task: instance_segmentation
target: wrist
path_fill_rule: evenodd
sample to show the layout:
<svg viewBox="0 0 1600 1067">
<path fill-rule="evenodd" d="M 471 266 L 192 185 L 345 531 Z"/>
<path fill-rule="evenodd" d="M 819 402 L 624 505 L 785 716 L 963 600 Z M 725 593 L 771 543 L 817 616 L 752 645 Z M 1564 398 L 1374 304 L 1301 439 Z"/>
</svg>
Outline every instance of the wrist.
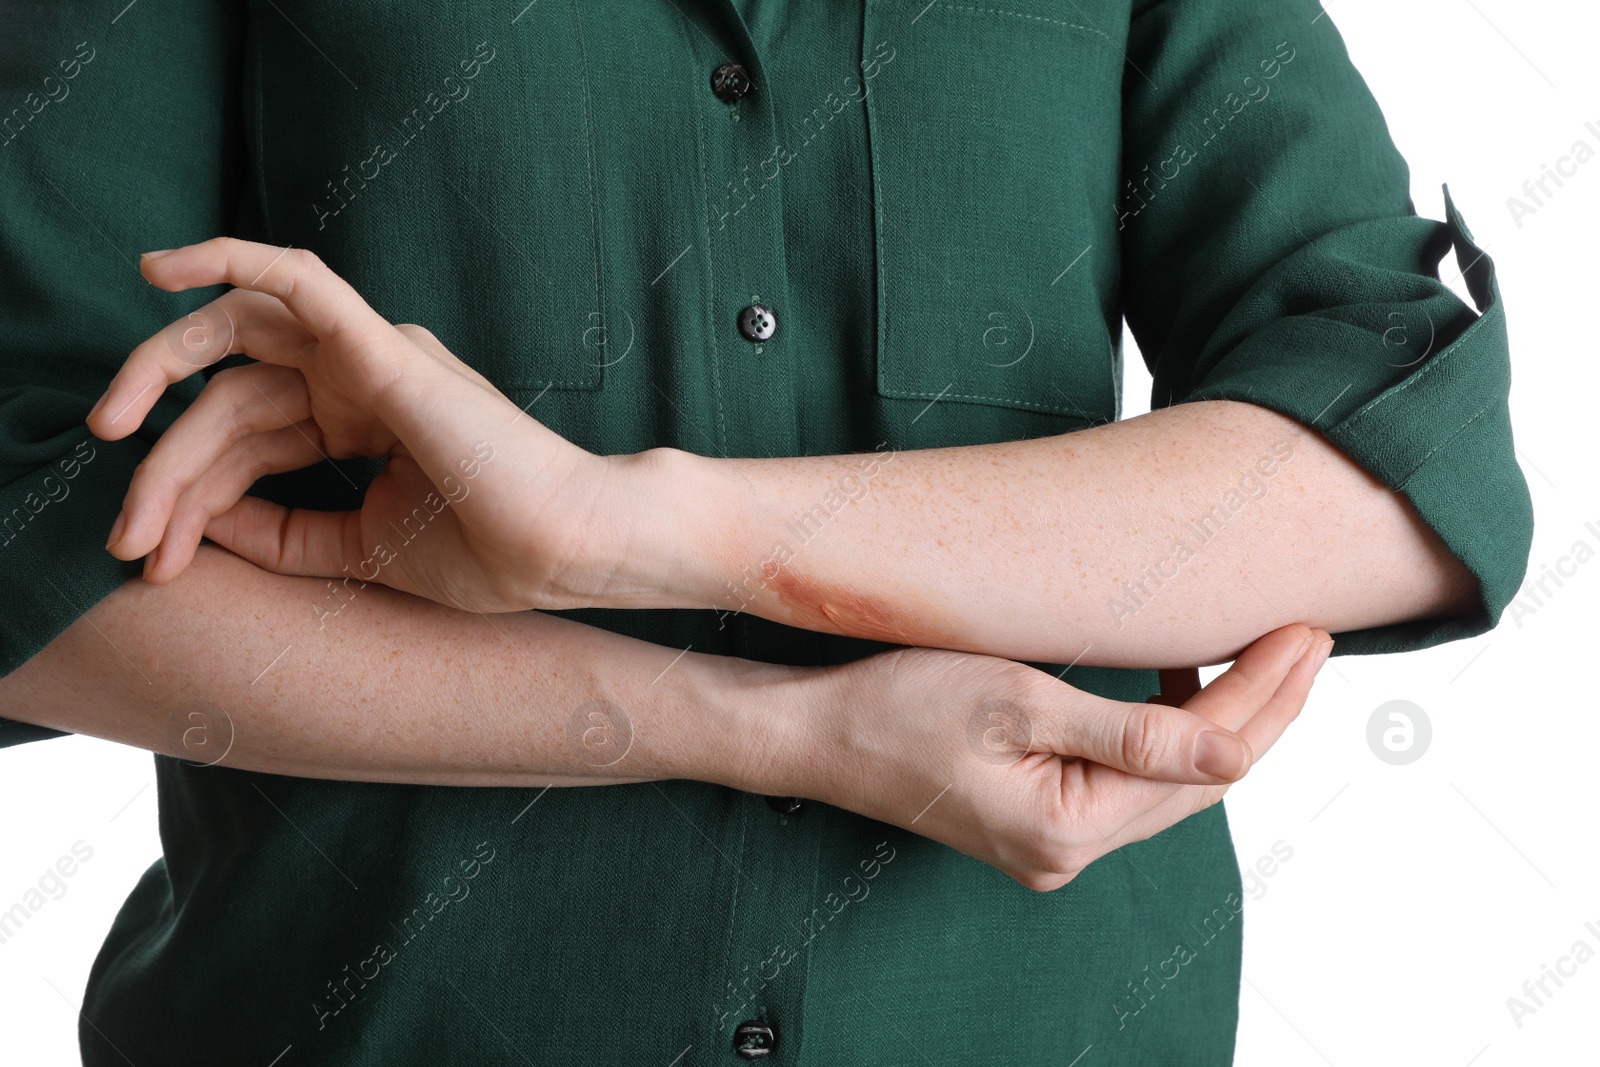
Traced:
<svg viewBox="0 0 1600 1067">
<path fill-rule="evenodd" d="M 727 656 L 685 656 L 689 718 L 696 724 L 695 735 L 671 760 L 673 776 L 710 782 L 745 791 L 770 795 L 817 797 L 821 764 L 814 711 L 831 669 L 762 663 Z"/>
<path fill-rule="evenodd" d="M 593 606 L 624 608 L 710 608 L 722 605 L 719 586 L 727 584 L 719 562 L 725 552 L 733 493 L 718 462 L 680 449 L 660 447 L 633 454 L 605 457 L 606 509 L 598 522 L 589 524 L 602 535 L 589 541 L 586 567 L 602 578 Z"/>
</svg>

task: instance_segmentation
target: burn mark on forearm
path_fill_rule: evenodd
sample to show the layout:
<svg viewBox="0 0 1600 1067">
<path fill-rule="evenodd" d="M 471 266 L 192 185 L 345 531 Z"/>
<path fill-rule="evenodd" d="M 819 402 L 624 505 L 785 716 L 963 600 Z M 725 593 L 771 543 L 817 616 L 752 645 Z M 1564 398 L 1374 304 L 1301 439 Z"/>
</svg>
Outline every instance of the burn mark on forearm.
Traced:
<svg viewBox="0 0 1600 1067">
<path fill-rule="evenodd" d="M 924 620 L 914 618 L 903 608 L 896 610 L 879 599 L 863 595 L 844 587 L 817 581 L 797 573 L 791 568 L 784 568 L 764 584 L 787 610 L 789 624 L 808 629 L 912 646 L 953 647 L 953 636 L 930 626 Z"/>
</svg>

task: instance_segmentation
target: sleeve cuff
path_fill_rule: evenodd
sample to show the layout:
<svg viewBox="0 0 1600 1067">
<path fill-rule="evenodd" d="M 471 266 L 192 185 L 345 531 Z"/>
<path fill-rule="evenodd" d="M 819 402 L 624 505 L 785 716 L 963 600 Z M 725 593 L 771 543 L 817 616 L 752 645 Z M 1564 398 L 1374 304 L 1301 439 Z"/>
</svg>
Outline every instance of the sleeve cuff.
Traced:
<svg viewBox="0 0 1600 1067">
<path fill-rule="evenodd" d="M 1505 318 L 1492 259 L 1476 245 L 1445 185 L 1446 230 L 1468 290 L 1481 314 L 1475 317 L 1435 276 L 1442 243 L 1419 241 L 1420 254 L 1433 258 L 1425 277 L 1407 279 L 1411 300 L 1389 304 L 1346 304 L 1323 311 L 1276 318 L 1240 341 L 1181 402 L 1222 399 L 1246 401 L 1270 408 L 1315 429 L 1390 488 L 1403 494 L 1480 583 L 1481 604 L 1472 614 L 1371 628 L 1335 635 L 1342 655 L 1409 651 L 1482 634 L 1496 625 L 1525 577 L 1533 530 L 1532 499 L 1515 457 L 1508 405 L 1510 366 Z M 1440 225 L 1414 216 L 1406 225 Z M 1332 240 L 1333 257 L 1349 250 Z"/>
</svg>

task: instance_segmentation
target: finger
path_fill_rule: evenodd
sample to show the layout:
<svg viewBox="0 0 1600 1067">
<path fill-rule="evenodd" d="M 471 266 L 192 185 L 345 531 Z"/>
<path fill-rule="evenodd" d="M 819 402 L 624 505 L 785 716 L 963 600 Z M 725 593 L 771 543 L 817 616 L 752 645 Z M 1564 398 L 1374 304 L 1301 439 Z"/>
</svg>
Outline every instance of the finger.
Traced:
<svg viewBox="0 0 1600 1067">
<path fill-rule="evenodd" d="M 1311 651 L 1297 662 L 1269 701 L 1241 731 L 1258 755 L 1265 754 L 1298 716 L 1304 705 L 1316 676 L 1332 648 L 1332 640 L 1325 630 L 1315 630 Z M 1150 809 L 1124 824 L 1111 838 L 1118 846 L 1146 839 L 1221 801 L 1230 786 L 1225 784 L 1212 786 L 1190 785 L 1174 787 L 1171 793 Z"/>
<path fill-rule="evenodd" d="M 288 428 L 311 417 L 311 403 L 306 381 L 297 370 L 263 364 L 255 364 L 221 371 L 165 433 L 136 469 L 123 502 L 124 525 L 120 539 L 109 550 L 120 559 L 135 559 L 152 551 L 162 539 L 179 498 L 241 442 L 266 432 Z"/>
<path fill-rule="evenodd" d="M 162 584 L 178 576 L 192 560 L 202 538 L 212 521 L 234 507 L 261 476 L 312 466 L 323 458 L 315 423 L 309 419 L 299 424 L 252 436 L 238 442 L 179 497 L 157 547 L 146 558 L 144 577 L 153 584 Z"/>
<path fill-rule="evenodd" d="M 236 289 L 168 325 L 137 346 L 112 378 L 105 393 L 86 420 L 92 432 L 103 439 L 116 441 L 138 429 L 167 387 L 232 354 L 247 352 L 259 361 L 294 366 L 303 361 L 314 336 L 296 321 L 283 305 L 271 297 Z"/>
<path fill-rule="evenodd" d="M 1080 810 L 1088 817 L 1094 818 L 1100 832 L 1119 844 L 1142 840 L 1221 799 L 1228 785 L 1175 785 L 1135 778 L 1113 770 L 1084 764 L 1082 788 L 1094 802 L 1086 800 Z M 1239 729 L 1239 736 L 1249 744 L 1257 760 L 1268 751 L 1302 710 L 1316 675 L 1326 659 L 1333 642 L 1325 630 L 1313 630 L 1309 650 L 1295 662 L 1263 704 Z"/>
<path fill-rule="evenodd" d="M 1332 638 L 1325 629 L 1314 629 L 1309 648 L 1296 662 L 1265 705 L 1245 724 L 1238 728 L 1239 734 L 1250 744 L 1258 759 L 1274 745 L 1303 709 L 1317 675 L 1327 659 L 1332 647 Z"/>
<path fill-rule="evenodd" d="M 1311 629 L 1302 625 L 1276 631 L 1252 644 L 1224 674 L 1178 709 L 1155 703 L 1122 703 L 1063 687 L 1056 690 L 1070 697 L 1066 715 L 1048 717 L 1039 729 L 1039 741 L 1057 753 L 1078 756 L 1120 771 L 1159 781 L 1204 784 L 1235 781 L 1247 771 L 1253 759 L 1251 748 L 1232 731 L 1246 723 L 1268 700 L 1306 645 L 1294 642 L 1300 632 L 1308 643 Z M 1163 691 L 1175 696 L 1187 688 L 1186 671 L 1163 672 Z"/>
<path fill-rule="evenodd" d="M 276 246 L 229 237 L 220 237 L 176 249 L 148 253 L 141 258 L 141 271 L 150 283 L 171 292 L 224 283 L 274 297 L 281 301 L 305 327 L 325 341 L 337 337 L 356 338 L 364 333 L 376 335 L 391 328 L 388 322 L 375 312 L 355 290 L 308 249 Z"/>
<path fill-rule="evenodd" d="M 1214 783 L 1235 781 L 1245 773 L 1251 761 L 1250 747 L 1230 730 L 1221 729 L 1189 710 L 1152 704 L 1117 701 L 1061 687 L 1070 705 L 1060 714 L 1041 715 L 1033 730 L 1032 744 L 1063 755 L 1075 756 L 1143 778 L 1176 783 Z"/>
<path fill-rule="evenodd" d="M 284 575 L 334 577 L 361 559 L 360 512 L 324 512 L 301 508 L 290 509 L 256 497 L 245 496 L 226 512 L 208 522 L 204 536 L 263 569 Z"/>
<path fill-rule="evenodd" d="M 1271 632 L 1250 645 L 1229 668 L 1189 700 L 1183 710 L 1226 729 L 1239 731 L 1237 736 L 1251 748 L 1250 763 L 1271 744 L 1293 716 L 1272 728 L 1248 729 L 1258 714 L 1271 708 L 1274 716 L 1281 716 L 1286 706 L 1279 698 L 1280 688 L 1291 683 L 1318 634 L 1300 623 Z M 1129 774 L 1121 769 L 1089 761 L 1064 767 L 1064 794 L 1073 797 L 1074 810 L 1102 836 L 1110 838 L 1172 797 L 1182 786 Z M 1293 685 L 1283 691 L 1292 698 Z"/>
<path fill-rule="evenodd" d="M 1229 668 L 1185 702 L 1184 708 L 1228 729 L 1239 731 L 1271 699 L 1298 661 L 1310 651 L 1317 633 L 1304 623 L 1295 623 L 1263 635 L 1244 650 Z"/>
<path fill-rule="evenodd" d="M 517 415 L 519 410 L 484 377 L 449 352 L 429 331 L 413 324 L 395 328 L 370 308 L 346 282 L 304 249 L 287 250 L 228 238 L 220 238 L 144 260 L 144 273 L 154 283 L 171 289 L 228 280 L 245 287 L 225 296 L 239 300 L 239 332 L 245 334 L 242 350 L 264 361 L 300 368 L 311 355 L 334 361 L 348 373 L 339 385 L 350 401 L 407 443 L 431 476 L 440 477 L 453 473 L 447 466 L 438 469 L 437 456 L 462 454 L 461 427 Z M 126 392 L 131 401 L 147 383 L 140 381 L 125 387 L 117 381 L 116 401 L 103 404 L 111 410 Z M 551 430 L 537 426 L 550 447 L 566 443 Z M 258 265 L 264 273 L 253 285 L 242 274 Z M 461 418 L 440 421 L 437 412 L 446 407 Z M 185 360 L 170 361 L 165 365 L 181 376 Z M 140 399 L 133 413 L 154 403 L 154 395 Z M 288 311 L 274 316 L 269 305 L 276 303 Z M 135 423 L 129 416 L 117 421 L 118 428 Z"/>
</svg>

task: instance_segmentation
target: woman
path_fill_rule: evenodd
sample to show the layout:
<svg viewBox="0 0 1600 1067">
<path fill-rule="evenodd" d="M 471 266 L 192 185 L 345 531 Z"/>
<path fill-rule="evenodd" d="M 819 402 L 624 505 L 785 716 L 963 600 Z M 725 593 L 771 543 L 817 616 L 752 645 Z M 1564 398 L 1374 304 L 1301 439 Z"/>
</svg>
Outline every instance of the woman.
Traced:
<svg viewBox="0 0 1600 1067">
<path fill-rule="evenodd" d="M 24 600 L 4 623 L 9 740 L 83 731 L 157 751 L 164 853 L 125 905 L 90 978 L 80 1035 L 86 1063 L 722 1063 L 1228 1063 L 1236 1020 L 1242 902 L 1220 796 L 1288 726 L 1328 651 L 1395 652 L 1485 632 L 1521 581 L 1532 524 L 1507 425 L 1505 327 L 1491 268 L 1447 198 L 1445 224 L 1413 214 L 1405 165 L 1330 22 L 1313 3 L 1144 1 L 1091 11 L 1052 3 L 472 4 L 445 11 L 362 2 L 128 8 L 111 20 L 54 10 L 24 12 L 3 66 L 11 96 L 49 101 L 7 128 L 6 373 L 8 582 Z M 1122 316 L 1153 370 L 1157 412 L 1118 423 Z M 1481 317 L 1437 279 L 1436 262 L 1452 244 Z M 1196 694 L 1189 668 L 1231 660 L 1233 668 Z"/>
</svg>

